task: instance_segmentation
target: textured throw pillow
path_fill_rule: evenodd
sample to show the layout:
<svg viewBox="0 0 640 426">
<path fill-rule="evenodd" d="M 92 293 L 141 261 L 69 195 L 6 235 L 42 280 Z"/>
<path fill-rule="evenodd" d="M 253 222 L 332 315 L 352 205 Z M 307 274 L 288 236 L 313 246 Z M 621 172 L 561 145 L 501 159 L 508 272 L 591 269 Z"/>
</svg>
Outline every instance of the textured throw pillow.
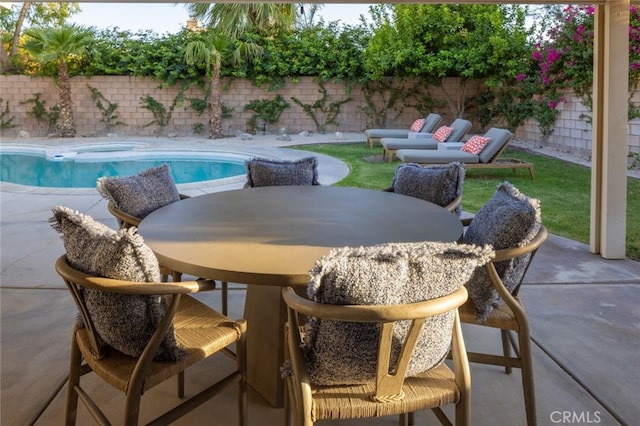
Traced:
<svg viewBox="0 0 640 426">
<path fill-rule="evenodd" d="M 318 179 L 317 162 L 316 157 L 307 157 L 302 159 L 293 161 L 271 160 L 255 158 L 246 162 L 247 172 L 247 180 L 246 187 L 276 186 L 293 185 L 319 185 Z"/>
<path fill-rule="evenodd" d="M 432 135 L 432 139 L 436 140 L 439 142 L 445 142 L 449 137 L 453 131 L 453 127 L 444 126 L 442 126 L 436 130 Z"/>
<path fill-rule="evenodd" d="M 391 305 L 412 303 L 428 300 L 447 295 L 464 285 L 476 268 L 485 264 L 493 254 L 491 248 L 451 243 L 421 242 L 417 243 L 394 243 L 368 247 L 334 249 L 327 255 L 317 261 L 310 273 L 308 298 L 320 303 L 342 305 L 348 304 L 363 305 Z M 302 349 L 312 382 L 321 385 L 366 383 L 375 380 L 379 327 L 375 324 L 334 321 L 310 317 L 306 325 L 305 336 Z M 435 368 L 445 359 L 450 348 L 452 328 L 455 313 L 451 311 L 427 319 L 423 327 L 407 371 L 407 377 Z M 404 341 L 409 326 L 409 322 L 399 322 L 394 330 L 394 341 Z M 392 361 L 397 361 L 400 345 L 394 343 Z"/>
<path fill-rule="evenodd" d="M 491 139 L 483 136 L 475 135 L 469 138 L 466 142 L 460 149 L 461 150 L 472 154 L 479 155 L 485 147 L 490 141 Z"/>
<path fill-rule="evenodd" d="M 416 133 L 421 131 L 425 125 L 426 119 L 422 118 L 420 119 L 415 120 L 410 129 L 411 129 L 411 131 Z"/>
<path fill-rule="evenodd" d="M 458 162 L 454 162 L 446 165 L 422 166 L 412 163 L 400 165 L 396 170 L 392 183 L 393 192 L 422 199 L 439 205 L 445 207 L 449 204 L 458 196 L 462 194 L 465 172 L 465 168 L 463 164 Z M 456 212 L 458 214 L 462 213 L 459 207 Z"/>
<path fill-rule="evenodd" d="M 490 200 L 480 208 L 474 217 L 464 236 L 463 241 L 469 244 L 490 245 L 496 250 L 519 247 L 527 244 L 537 235 L 541 226 L 541 216 L 539 204 L 539 200 L 530 198 L 524 195 L 510 183 L 504 182 L 498 186 L 497 190 Z M 487 270 L 483 267 L 477 270 L 467 286 L 470 297 L 475 307 L 476 317 L 479 321 L 485 321 L 493 309 L 504 303 L 490 280 Z M 512 291 L 521 283 L 530 254 L 517 258 L 496 263 L 496 269 L 508 290 Z"/>
<path fill-rule="evenodd" d="M 71 266 L 87 274 L 120 280 L 144 282 L 160 282 L 159 266 L 155 255 L 133 228 L 115 231 L 90 217 L 62 206 L 58 206 L 53 209 L 53 215 L 50 220 L 52 227 L 62 234 L 67 259 Z M 85 298 L 90 317 L 100 338 L 107 344 L 125 354 L 135 357 L 140 356 L 167 308 L 167 303 L 163 297 L 155 296 L 132 296 L 97 290 L 86 289 Z M 155 360 L 179 360 L 184 354 L 184 350 L 178 346 L 172 325 L 155 356 Z"/>
<path fill-rule="evenodd" d="M 179 200 L 180 196 L 168 165 L 166 164 L 158 167 L 146 169 L 137 175 L 122 177 L 100 177 L 97 182 L 97 190 L 104 198 L 112 202 L 117 208 L 130 215 L 142 219 L 155 210 Z"/>
</svg>

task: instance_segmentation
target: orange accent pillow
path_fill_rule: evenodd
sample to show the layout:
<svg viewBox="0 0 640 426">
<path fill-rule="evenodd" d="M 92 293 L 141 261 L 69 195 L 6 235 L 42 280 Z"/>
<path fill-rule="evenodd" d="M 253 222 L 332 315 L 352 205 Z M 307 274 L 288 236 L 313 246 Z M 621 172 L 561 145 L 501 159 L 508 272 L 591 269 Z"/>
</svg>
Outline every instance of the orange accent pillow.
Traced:
<svg viewBox="0 0 640 426">
<path fill-rule="evenodd" d="M 452 127 L 445 126 L 441 126 L 441 127 L 437 129 L 435 133 L 434 132 L 431 138 L 440 142 L 445 142 L 449 136 L 450 136 L 453 131 Z"/>
<path fill-rule="evenodd" d="M 416 133 L 421 131 L 424 126 L 426 119 L 422 118 L 423 119 L 419 119 L 415 120 L 410 129 L 411 129 L 411 131 Z"/>
<path fill-rule="evenodd" d="M 461 151 L 468 152 L 472 154 L 479 155 L 482 150 L 484 149 L 491 139 L 487 137 L 476 135 L 474 135 L 462 146 Z"/>
</svg>

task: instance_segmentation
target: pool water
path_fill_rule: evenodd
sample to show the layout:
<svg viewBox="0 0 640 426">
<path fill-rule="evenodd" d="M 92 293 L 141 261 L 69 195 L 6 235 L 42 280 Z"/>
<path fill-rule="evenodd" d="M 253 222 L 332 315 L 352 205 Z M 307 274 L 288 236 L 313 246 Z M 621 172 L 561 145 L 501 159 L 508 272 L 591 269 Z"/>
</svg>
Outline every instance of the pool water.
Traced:
<svg viewBox="0 0 640 426">
<path fill-rule="evenodd" d="M 111 159 L 101 158 L 88 159 L 68 158 L 61 156 L 48 157 L 44 154 L 28 153 L 8 153 L 2 152 L 0 156 L 1 162 L 1 181 L 31 186 L 63 188 L 95 188 L 98 177 L 127 176 L 136 174 L 147 168 L 168 164 L 171 169 L 176 184 L 197 182 L 213 180 L 247 174 L 243 159 L 237 158 L 215 158 L 209 154 L 205 155 L 191 154 L 190 158 L 172 158 L 165 156 L 155 158 L 152 154 L 148 154 L 147 158 L 143 157 Z"/>
</svg>

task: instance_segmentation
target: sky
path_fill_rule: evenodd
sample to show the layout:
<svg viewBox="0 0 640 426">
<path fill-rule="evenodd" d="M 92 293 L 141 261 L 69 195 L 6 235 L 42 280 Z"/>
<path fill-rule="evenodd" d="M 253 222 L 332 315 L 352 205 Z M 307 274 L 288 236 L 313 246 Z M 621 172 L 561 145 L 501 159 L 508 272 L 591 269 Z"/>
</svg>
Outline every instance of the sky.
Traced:
<svg viewBox="0 0 640 426">
<path fill-rule="evenodd" d="M 80 3 L 81 12 L 72 17 L 71 21 L 81 25 L 97 27 L 99 29 L 117 27 L 122 30 L 128 30 L 134 32 L 141 30 L 152 30 L 159 34 L 179 32 L 184 27 L 189 16 L 185 4 L 163 3 Z M 355 25 L 359 24 L 359 16 L 363 14 L 368 17 L 368 4 L 325 4 L 319 12 L 326 22 L 341 20 L 344 24 Z"/>
</svg>

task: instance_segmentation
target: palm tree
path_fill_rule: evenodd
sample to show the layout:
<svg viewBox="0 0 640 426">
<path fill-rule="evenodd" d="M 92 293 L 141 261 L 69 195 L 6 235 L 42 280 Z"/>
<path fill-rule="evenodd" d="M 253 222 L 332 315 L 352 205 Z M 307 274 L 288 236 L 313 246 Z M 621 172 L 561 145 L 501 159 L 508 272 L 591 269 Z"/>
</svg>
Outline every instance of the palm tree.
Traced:
<svg viewBox="0 0 640 426">
<path fill-rule="evenodd" d="M 205 37 L 188 43 L 185 52 L 185 60 L 188 65 L 204 65 L 209 83 L 208 91 L 209 129 L 209 138 L 223 138 L 221 91 L 220 86 L 221 71 L 223 63 L 235 65 L 245 60 L 250 60 L 262 53 L 262 48 L 256 44 L 233 39 L 221 32 L 209 29 Z"/>
<path fill-rule="evenodd" d="M 232 39 L 236 39 L 246 32 L 254 32 L 260 34 L 270 31 L 276 31 L 283 28 L 288 29 L 292 28 L 296 21 L 297 5 L 292 3 L 197 3 L 186 6 L 191 15 L 208 27 L 217 28 Z"/>
<path fill-rule="evenodd" d="M 261 54 L 262 48 L 255 43 L 242 40 L 244 34 L 250 32 L 261 34 L 273 33 L 282 28 L 291 29 L 295 23 L 297 8 L 295 4 L 237 3 L 196 3 L 187 6 L 191 16 L 197 19 L 211 30 L 208 40 L 190 42 L 185 53 L 185 59 L 188 64 L 204 63 L 210 80 L 209 88 L 210 138 L 223 137 L 221 96 L 220 89 L 220 75 L 222 65 L 230 58 L 230 63 L 235 65 L 244 60 L 250 60 Z"/>
<path fill-rule="evenodd" d="M 60 114 L 57 130 L 61 137 L 74 137 L 76 133 L 76 128 L 73 113 L 70 78 L 68 68 L 68 64 L 70 60 L 82 54 L 93 38 L 93 33 L 89 28 L 73 25 L 54 28 L 37 28 L 27 29 L 24 34 L 29 38 L 22 46 L 26 51 L 34 55 L 35 59 L 42 64 L 56 63 L 57 67 L 57 74 L 60 100 L 59 104 Z"/>
</svg>

